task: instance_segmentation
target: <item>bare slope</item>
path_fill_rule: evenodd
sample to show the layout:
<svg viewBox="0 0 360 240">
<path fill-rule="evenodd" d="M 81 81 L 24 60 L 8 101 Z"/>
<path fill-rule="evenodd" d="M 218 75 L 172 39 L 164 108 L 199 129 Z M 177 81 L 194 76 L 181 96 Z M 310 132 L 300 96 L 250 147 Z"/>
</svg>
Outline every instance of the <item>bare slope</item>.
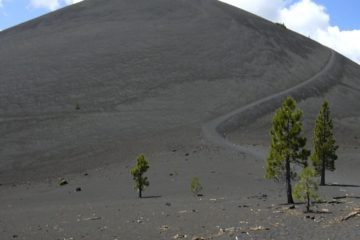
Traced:
<svg viewBox="0 0 360 240">
<path fill-rule="evenodd" d="M 202 124 L 256 100 L 287 89 L 306 81 L 325 67 L 331 54 L 329 50 L 311 40 L 250 14 L 216 1 L 194 0 L 121 0 L 88 0 L 0 33 L 0 147 L 0 181 L 6 183 L 53 176 L 94 167 L 117 161 L 128 161 L 140 152 L 154 152 L 195 141 L 200 138 Z M 74 109 L 78 103 L 81 110 Z"/>
<path fill-rule="evenodd" d="M 192 238 L 241 239 L 358 239 L 359 218 L 355 217 L 343 222 L 338 220 L 359 207 L 359 130 L 360 95 L 358 90 L 360 71 L 359 66 L 308 39 L 252 15 L 215 1 L 177 0 L 127 0 L 86 0 L 86 1 L 0 33 L 0 199 L 0 239 L 171 239 L 180 233 Z M 341 145 L 336 172 L 327 175 L 327 182 L 336 184 L 320 188 L 321 203 L 313 207 L 315 213 L 302 214 L 304 206 L 300 204 L 291 209 L 284 205 L 283 185 L 263 179 L 264 163 L 269 139 L 267 135 L 273 110 L 287 93 L 295 96 L 305 111 L 305 129 L 309 135 L 323 97 L 329 98 L 335 118 L 335 131 Z M 150 161 L 150 169 L 146 174 L 151 183 L 144 193 L 145 199 L 138 199 L 129 172 L 136 155 L 142 151 Z M 203 197 L 195 199 L 189 191 L 190 180 L 193 176 L 198 176 L 203 186 Z M 57 179 L 43 179 L 65 175 L 69 185 L 59 187 Z M 4 184 L 26 180 L 43 180 L 24 184 Z M 233 148 L 228 140 L 238 143 L 240 147 Z M 75 110 L 78 102 L 81 110 Z M 340 201 L 331 198 L 340 196 Z M 78 172 L 87 169 L 86 174 Z"/>
</svg>

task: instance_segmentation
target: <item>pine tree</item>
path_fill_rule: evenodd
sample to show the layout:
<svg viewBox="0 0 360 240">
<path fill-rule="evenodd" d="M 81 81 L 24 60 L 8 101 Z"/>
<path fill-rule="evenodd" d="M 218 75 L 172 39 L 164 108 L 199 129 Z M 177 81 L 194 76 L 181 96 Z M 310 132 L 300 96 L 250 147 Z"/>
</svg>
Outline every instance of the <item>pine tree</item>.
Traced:
<svg viewBox="0 0 360 240">
<path fill-rule="evenodd" d="M 297 108 L 295 100 L 289 96 L 283 103 L 281 107 L 277 110 L 273 118 L 271 132 L 270 130 L 271 140 L 271 144 L 266 165 L 266 173 L 265 177 L 268 179 L 273 179 L 277 181 L 281 180 L 285 177 L 287 196 L 287 202 L 290 204 L 294 203 L 292 195 L 292 190 L 291 181 L 296 175 L 292 169 L 291 164 L 298 164 L 303 166 L 307 166 L 307 159 L 311 153 L 304 148 L 306 144 L 306 138 L 302 136 L 302 122 L 301 124 L 302 111 Z"/>
<path fill-rule="evenodd" d="M 145 159 L 144 155 L 140 155 L 137 159 L 137 165 L 132 168 L 131 171 L 132 176 L 135 183 L 134 187 L 137 191 L 138 189 L 139 197 L 140 198 L 142 198 L 142 193 L 145 188 L 145 187 L 149 186 L 149 182 L 147 177 L 143 177 L 143 175 L 149 168 L 149 164 L 147 160 Z"/>
<path fill-rule="evenodd" d="M 332 119 L 330 115 L 329 105 L 327 101 L 325 101 L 322 106 L 319 114 L 316 120 L 313 136 L 314 151 L 311 157 L 311 159 L 315 168 L 317 175 L 320 175 L 321 177 L 320 185 L 325 185 L 325 170 L 335 171 L 335 161 L 337 158 L 336 151 L 338 148 L 333 133 L 333 126 Z"/>
<path fill-rule="evenodd" d="M 310 167 L 306 167 L 301 171 L 300 176 L 300 181 L 295 185 L 294 190 L 294 197 L 297 199 L 306 201 L 306 212 L 310 211 L 311 200 L 319 201 L 320 199 L 316 192 L 317 192 L 318 188 L 318 186 L 314 178 L 316 176 L 316 172 L 314 168 Z"/>
</svg>

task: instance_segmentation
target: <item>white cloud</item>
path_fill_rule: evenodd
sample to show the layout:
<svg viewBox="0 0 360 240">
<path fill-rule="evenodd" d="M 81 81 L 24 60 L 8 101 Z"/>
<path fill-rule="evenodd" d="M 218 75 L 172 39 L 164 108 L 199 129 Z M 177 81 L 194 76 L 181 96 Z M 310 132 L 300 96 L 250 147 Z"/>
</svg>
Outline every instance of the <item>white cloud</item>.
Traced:
<svg viewBox="0 0 360 240">
<path fill-rule="evenodd" d="M 66 5 L 74 4 L 80 2 L 84 0 L 65 0 Z"/>
<path fill-rule="evenodd" d="M 31 0 L 30 3 L 33 8 L 46 8 L 50 10 L 55 10 L 60 7 L 60 4 L 58 0 Z"/>
<path fill-rule="evenodd" d="M 273 21 L 275 21 L 278 19 L 280 11 L 285 5 L 285 1 L 281 0 L 221 0 L 221 1 L 229 4 L 243 9 L 247 11 L 263 17 Z"/>
<path fill-rule="evenodd" d="M 330 17 L 325 11 L 325 7 L 316 4 L 310 0 L 302 0 L 302 1 L 295 3 L 288 8 L 284 8 L 280 10 L 280 15 L 278 20 L 284 22 L 289 29 L 294 29 L 298 32 L 302 33 L 304 35 L 314 35 L 319 29 L 324 30 L 329 26 Z"/>
<path fill-rule="evenodd" d="M 82 1 L 84 0 L 30 0 L 30 5 L 34 8 L 44 8 L 48 9 L 52 11 L 57 9 L 60 8 L 63 4 L 68 5 L 77 3 Z M 3 0 L 0 0 L 1 1 Z"/>
<path fill-rule="evenodd" d="M 330 21 L 330 17 L 325 7 L 315 3 L 311 0 L 229 0 L 220 0 L 248 11 L 263 17 L 271 21 L 283 23 L 289 28 L 306 36 L 309 36 L 313 39 L 339 52 L 360 64 L 360 45 L 358 44 L 360 41 L 360 29 L 349 31 L 343 31 L 337 26 L 331 26 Z"/>
<path fill-rule="evenodd" d="M 341 31 L 337 26 L 330 26 L 325 30 L 319 30 L 316 34 L 316 40 L 327 46 L 331 47 L 346 56 L 359 64 L 360 64 L 360 30 L 345 31 Z"/>
</svg>

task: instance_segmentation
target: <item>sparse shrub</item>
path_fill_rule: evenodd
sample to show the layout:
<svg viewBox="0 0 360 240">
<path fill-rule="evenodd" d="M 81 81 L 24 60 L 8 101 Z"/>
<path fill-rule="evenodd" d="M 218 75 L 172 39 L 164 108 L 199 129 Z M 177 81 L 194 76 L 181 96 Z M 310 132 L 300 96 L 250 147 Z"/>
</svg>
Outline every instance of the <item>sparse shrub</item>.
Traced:
<svg viewBox="0 0 360 240">
<path fill-rule="evenodd" d="M 190 189 L 191 191 L 194 195 L 198 195 L 202 190 L 203 189 L 198 177 L 193 177 L 191 183 Z"/>
<path fill-rule="evenodd" d="M 275 23 L 275 25 L 280 27 L 284 29 L 287 29 L 286 25 L 283 23 Z"/>
<path fill-rule="evenodd" d="M 149 168 L 149 163 L 145 158 L 143 154 L 141 154 L 137 159 L 137 164 L 131 169 L 131 173 L 133 177 L 134 183 L 135 183 L 134 187 L 138 192 L 138 193 L 139 198 L 142 198 L 142 193 L 145 188 L 149 186 L 149 182 L 147 177 L 143 177 L 143 175 Z"/>
</svg>

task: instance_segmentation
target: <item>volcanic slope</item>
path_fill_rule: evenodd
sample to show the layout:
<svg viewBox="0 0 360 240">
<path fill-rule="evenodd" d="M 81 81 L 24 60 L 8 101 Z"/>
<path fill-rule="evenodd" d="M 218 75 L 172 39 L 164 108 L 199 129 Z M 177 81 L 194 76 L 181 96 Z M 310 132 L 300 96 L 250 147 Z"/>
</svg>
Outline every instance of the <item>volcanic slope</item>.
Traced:
<svg viewBox="0 0 360 240">
<path fill-rule="evenodd" d="M 360 207 L 358 145 L 360 101 L 359 86 L 360 69 L 358 65 L 311 40 L 288 30 L 282 25 L 269 22 L 246 12 L 216 1 L 184 0 L 87 0 L 0 33 L 0 223 L 0 239 L 172 239 L 182 237 L 189 239 L 358 239 L 359 219 L 356 215 L 344 221 L 340 220 Z M 269 140 L 268 132 L 273 112 L 287 95 L 292 95 L 304 111 L 304 129 L 309 138 L 315 117 L 324 98 L 329 100 L 334 119 L 335 131 L 340 146 L 336 172 L 326 174 L 328 186 L 318 189 L 323 202 L 312 206 L 314 213 L 304 214 L 301 203 L 293 207 L 284 206 L 285 198 L 282 185 L 264 179 L 264 166 Z M 150 182 L 143 199 L 138 200 L 129 171 L 138 153 L 144 153 L 150 162 L 150 169 L 146 174 Z M 195 176 L 199 178 L 203 188 L 201 197 L 196 198 L 189 191 L 190 181 Z M 57 177 L 65 177 L 68 184 L 60 187 Z"/>
<path fill-rule="evenodd" d="M 3 184 L 60 176 L 67 173 L 78 172 L 116 162 L 131 162 L 138 153 L 156 153 L 191 144 L 202 142 L 202 124 L 257 100 L 298 85 L 312 77 L 326 67 L 331 57 L 331 51 L 308 38 L 299 35 L 281 26 L 217 1 L 207 0 L 107 0 L 87 0 L 7 30 L 0 32 L 0 147 L 0 180 Z M 346 63 L 358 72 L 358 67 L 336 54 L 334 76 L 340 76 L 324 87 L 314 86 L 303 97 L 319 95 L 341 79 Z"/>
</svg>

